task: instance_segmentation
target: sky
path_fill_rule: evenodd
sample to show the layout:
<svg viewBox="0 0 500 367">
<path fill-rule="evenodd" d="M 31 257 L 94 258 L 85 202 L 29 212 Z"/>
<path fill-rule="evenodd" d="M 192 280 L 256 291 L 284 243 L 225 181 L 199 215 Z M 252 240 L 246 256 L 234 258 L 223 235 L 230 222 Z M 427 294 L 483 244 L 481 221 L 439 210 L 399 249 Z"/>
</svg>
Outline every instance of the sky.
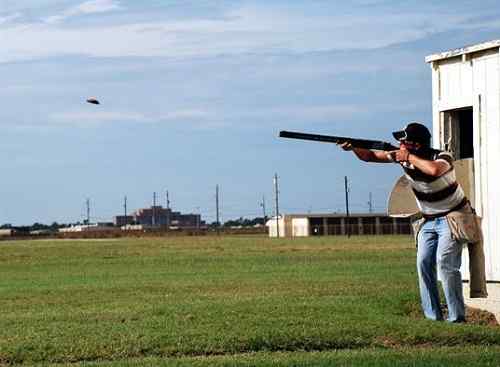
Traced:
<svg viewBox="0 0 500 367">
<path fill-rule="evenodd" d="M 0 223 L 23 225 L 34 223 L 71 223 L 86 218 L 86 198 L 90 199 L 91 221 L 111 221 L 114 215 L 122 214 L 125 195 L 129 211 L 152 205 L 154 191 L 157 195 L 157 204 L 164 206 L 168 189 L 172 210 L 201 214 L 209 222 L 215 219 L 215 186 L 220 185 L 221 220 L 262 216 L 261 201 L 265 201 L 266 215 L 274 214 L 274 174 L 279 176 L 279 204 L 281 213 L 318 213 L 345 211 L 344 176 L 348 177 L 351 212 L 367 212 L 370 194 L 374 212 L 385 212 L 388 194 L 402 170 L 395 165 L 364 164 L 334 145 L 277 138 L 281 129 L 392 141 L 391 133 L 411 121 L 420 121 L 431 127 L 431 70 L 424 60 L 426 55 L 500 38 L 500 8 L 497 1 L 422 1 L 366 0 L 343 1 L 223 0 L 0 0 L 0 126 L 2 133 L 0 153 L 3 175 L 0 185 Z M 89 96 L 99 98 L 101 105 L 84 103 Z"/>
</svg>

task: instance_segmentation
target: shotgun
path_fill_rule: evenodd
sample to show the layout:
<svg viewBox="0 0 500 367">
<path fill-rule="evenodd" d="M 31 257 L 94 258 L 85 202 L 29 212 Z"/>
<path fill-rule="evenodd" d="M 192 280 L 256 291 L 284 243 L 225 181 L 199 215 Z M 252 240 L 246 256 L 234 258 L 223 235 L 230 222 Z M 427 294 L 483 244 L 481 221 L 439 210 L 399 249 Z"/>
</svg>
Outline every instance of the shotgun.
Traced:
<svg viewBox="0 0 500 367">
<path fill-rule="evenodd" d="M 280 131 L 279 137 L 314 141 L 340 144 L 348 142 L 355 148 L 360 148 L 372 150 L 391 151 L 400 149 L 398 147 L 393 145 L 387 142 L 375 140 L 360 139 L 356 138 L 338 136 L 324 135 L 304 133 L 299 132 L 285 131 Z"/>
</svg>

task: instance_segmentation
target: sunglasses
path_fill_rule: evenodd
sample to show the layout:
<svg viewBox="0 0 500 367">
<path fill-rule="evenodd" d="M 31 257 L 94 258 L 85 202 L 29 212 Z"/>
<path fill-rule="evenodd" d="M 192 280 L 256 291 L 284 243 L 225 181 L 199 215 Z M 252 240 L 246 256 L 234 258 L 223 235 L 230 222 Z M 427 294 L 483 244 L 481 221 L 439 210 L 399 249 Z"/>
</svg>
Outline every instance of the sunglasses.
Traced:
<svg viewBox="0 0 500 367">
<path fill-rule="evenodd" d="M 400 144 L 402 144 L 409 147 L 417 147 L 415 146 L 420 145 L 420 143 L 411 141 L 404 140 L 400 140 Z"/>
</svg>

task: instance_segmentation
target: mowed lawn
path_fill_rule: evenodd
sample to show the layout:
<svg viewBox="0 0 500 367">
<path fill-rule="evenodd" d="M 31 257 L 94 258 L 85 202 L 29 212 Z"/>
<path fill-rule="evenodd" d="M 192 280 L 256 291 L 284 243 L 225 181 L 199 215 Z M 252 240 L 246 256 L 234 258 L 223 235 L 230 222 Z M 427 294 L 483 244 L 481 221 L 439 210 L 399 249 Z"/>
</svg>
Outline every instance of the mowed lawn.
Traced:
<svg viewBox="0 0 500 367">
<path fill-rule="evenodd" d="M 498 366 L 500 362 L 500 327 L 472 323 L 458 325 L 424 320 L 420 313 L 415 266 L 415 248 L 411 238 L 406 236 L 332 237 L 297 239 L 271 239 L 264 237 L 206 237 L 140 238 L 138 239 L 11 241 L 0 242 L 0 364 L 59 364 L 117 366 L 236 366 L 328 366 L 332 365 L 389 366 L 453 366 L 468 363 L 475 366 Z"/>
</svg>

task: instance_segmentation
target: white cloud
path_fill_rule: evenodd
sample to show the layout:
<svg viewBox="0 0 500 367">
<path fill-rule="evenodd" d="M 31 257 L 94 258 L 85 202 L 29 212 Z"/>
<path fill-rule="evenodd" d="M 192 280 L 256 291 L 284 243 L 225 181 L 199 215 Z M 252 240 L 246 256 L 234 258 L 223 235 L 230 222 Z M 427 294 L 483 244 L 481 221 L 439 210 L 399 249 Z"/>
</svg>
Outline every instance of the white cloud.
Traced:
<svg viewBox="0 0 500 367">
<path fill-rule="evenodd" d="M 51 114 L 48 118 L 49 125 L 62 125 L 78 127 L 93 127 L 106 124 L 135 123 L 151 123 L 188 124 L 192 127 L 205 128 L 219 127 L 230 124 L 235 121 L 251 121 L 255 124 L 272 121 L 324 121 L 341 120 L 353 115 L 362 113 L 357 105 L 327 105 L 307 106 L 283 105 L 283 106 L 256 108 L 251 110 L 231 109 L 225 109 L 219 111 L 195 108 L 186 108 L 158 114 L 138 112 L 116 111 L 70 111 Z"/>
<path fill-rule="evenodd" d="M 111 0 L 88 1 L 47 19 L 49 23 L 16 25 L 4 28 L 0 62 L 55 57 L 63 55 L 84 55 L 94 57 L 126 57 L 130 56 L 183 58 L 190 57 L 211 57 L 219 55 L 257 54 L 287 52 L 298 53 L 331 50 L 360 49 L 373 49 L 424 38 L 430 34 L 460 28 L 498 28 L 498 23 L 494 21 L 486 24 L 480 21 L 466 23 L 472 15 L 465 13 L 439 12 L 431 13 L 410 11 L 384 14 L 377 12 L 353 15 L 339 14 L 326 14 L 306 15 L 296 11 L 277 10 L 271 6 L 249 7 L 228 11 L 222 17 L 209 19 L 169 20 L 146 23 L 133 23 L 66 28 L 59 24 L 61 20 L 78 15 L 110 11 L 120 8 L 120 3 Z"/>
<path fill-rule="evenodd" d="M 212 112 L 206 110 L 196 109 L 182 109 L 180 110 L 174 111 L 158 116 L 157 119 L 159 121 L 170 121 L 183 120 L 204 119 L 211 118 L 215 116 Z"/>
<path fill-rule="evenodd" d="M 276 121 L 312 121 L 338 119 L 349 117 L 357 113 L 360 113 L 359 105 L 352 105 L 345 104 L 339 105 L 294 106 L 281 106 L 266 108 L 255 109 L 251 111 L 238 112 L 240 118 L 243 117 L 249 119 L 262 120 L 266 121 L 270 119 Z"/>
<path fill-rule="evenodd" d="M 49 116 L 48 121 L 53 124 L 69 125 L 74 126 L 93 126 L 112 123 L 163 123 L 167 122 L 172 123 L 178 122 L 180 123 L 188 121 L 201 121 L 205 120 L 209 117 L 213 117 L 211 112 L 198 109 L 180 109 L 178 110 L 159 115 L 151 114 L 147 114 L 140 112 L 112 111 L 74 111 L 54 113 Z"/>
<path fill-rule="evenodd" d="M 73 112 L 63 112 L 51 114 L 49 117 L 49 121 L 53 123 L 84 126 L 89 125 L 95 125 L 113 122 L 146 122 L 150 120 L 143 114 L 134 112 L 123 112 L 113 111 L 97 112 L 75 111 Z"/>
<path fill-rule="evenodd" d="M 15 20 L 20 18 L 21 17 L 21 13 L 17 12 L 12 14 L 4 16 L 0 16 L 0 26 L 4 24 L 6 24 L 10 23 Z"/>
<path fill-rule="evenodd" d="M 60 14 L 51 16 L 44 19 L 45 23 L 52 24 L 58 23 L 68 18 L 83 15 L 102 13 L 120 9 L 121 7 L 118 1 L 114 0 L 90 0 L 68 9 L 64 11 Z"/>
</svg>

